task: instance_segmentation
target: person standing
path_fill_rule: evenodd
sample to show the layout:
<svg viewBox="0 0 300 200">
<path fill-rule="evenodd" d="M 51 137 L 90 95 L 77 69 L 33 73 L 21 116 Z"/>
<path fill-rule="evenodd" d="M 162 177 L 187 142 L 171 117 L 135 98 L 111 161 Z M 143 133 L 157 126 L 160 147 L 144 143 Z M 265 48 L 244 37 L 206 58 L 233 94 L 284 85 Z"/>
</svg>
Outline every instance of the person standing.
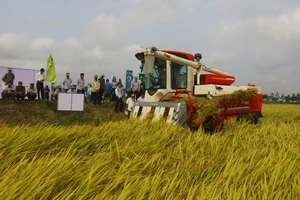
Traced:
<svg viewBox="0 0 300 200">
<path fill-rule="evenodd" d="M 80 75 L 80 79 L 77 80 L 77 88 L 76 86 L 77 90 L 77 94 L 78 93 L 84 94 L 84 102 L 87 102 L 85 95 L 85 84 L 84 73 L 81 73 Z"/>
<path fill-rule="evenodd" d="M 134 79 L 131 84 L 131 89 L 132 91 L 135 95 L 136 99 L 138 99 L 140 95 L 140 82 L 138 81 L 138 77 L 136 76 L 135 75 Z"/>
<path fill-rule="evenodd" d="M 111 86 L 109 80 L 110 79 L 106 79 L 105 88 L 105 101 L 109 102 L 111 99 Z"/>
<path fill-rule="evenodd" d="M 92 90 L 91 99 L 93 102 L 95 106 L 96 104 L 99 99 L 98 95 L 99 96 L 100 83 L 98 79 L 98 76 L 96 75 L 94 75 L 94 80 L 92 80 L 91 84 L 92 86 Z"/>
<path fill-rule="evenodd" d="M 38 99 L 40 99 L 41 96 L 43 100 L 44 98 L 44 81 L 45 79 L 44 70 L 45 72 L 44 68 L 41 68 L 39 73 L 36 74 L 36 78 L 37 82 L 36 84 L 37 92 Z"/>
<path fill-rule="evenodd" d="M 116 99 L 115 108 L 115 112 L 119 112 L 118 111 L 122 112 L 123 110 L 123 105 L 124 105 L 122 96 L 121 83 L 118 83 L 117 88 L 115 90 Z"/>
<path fill-rule="evenodd" d="M 13 83 L 15 78 L 15 76 L 12 72 L 12 68 L 8 68 L 8 73 L 6 73 L 4 77 L 5 81 L 5 86 L 6 84 L 7 86 L 8 82 L 12 82 L 10 83 L 13 85 L 15 84 Z"/>
<path fill-rule="evenodd" d="M 70 78 L 70 74 L 68 71 L 66 74 L 66 77 L 63 82 L 64 90 L 66 94 L 70 88 L 72 83 L 72 79 Z"/>
<path fill-rule="evenodd" d="M 105 78 L 104 80 L 105 75 L 103 74 L 102 73 L 99 79 L 100 84 L 99 95 L 99 101 L 101 105 L 101 101 L 102 102 L 105 89 Z"/>
<path fill-rule="evenodd" d="M 112 90 L 111 93 L 112 94 L 111 98 L 111 102 L 113 102 L 117 100 L 116 96 L 115 91 L 117 87 L 118 83 L 116 80 L 116 78 L 114 75 L 112 82 L 110 83 L 111 85 Z"/>
<path fill-rule="evenodd" d="M 126 109 L 128 113 L 128 120 L 130 118 L 130 114 L 132 111 L 133 106 L 135 102 L 135 95 L 133 94 L 132 93 L 131 97 L 128 98 L 126 102 Z"/>
</svg>

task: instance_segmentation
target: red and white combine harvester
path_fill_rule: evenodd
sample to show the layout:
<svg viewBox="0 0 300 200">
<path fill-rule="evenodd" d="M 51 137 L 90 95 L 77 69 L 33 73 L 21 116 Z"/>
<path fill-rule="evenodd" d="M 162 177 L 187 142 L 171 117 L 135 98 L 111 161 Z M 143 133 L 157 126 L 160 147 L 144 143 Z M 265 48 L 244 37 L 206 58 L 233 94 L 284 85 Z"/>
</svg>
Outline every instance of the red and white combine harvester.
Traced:
<svg viewBox="0 0 300 200">
<path fill-rule="evenodd" d="M 206 66 L 200 62 L 201 54 L 195 54 L 195 56 L 189 53 L 170 50 L 158 50 L 154 47 L 147 47 L 141 52 L 135 54 L 136 58 L 142 62 L 141 69 L 145 76 L 145 102 L 136 102 L 133 109 L 132 117 L 140 118 L 144 118 L 152 112 L 152 121 L 164 120 L 168 123 L 179 124 L 186 128 L 190 128 L 196 130 L 201 127 L 209 130 L 224 126 L 224 122 L 229 119 L 234 118 L 238 120 L 244 118 L 251 119 L 252 123 L 257 123 L 258 119 L 262 116 L 261 112 L 262 106 L 262 99 L 261 88 L 257 86 L 248 84 L 248 86 L 230 86 L 235 81 L 235 77 L 225 72 Z M 224 103 L 219 107 L 218 112 L 206 117 L 203 123 L 199 123 L 197 119 L 201 114 L 199 107 L 204 106 L 197 103 L 197 98 L 205 99 L 205 101 L 211 101 L 215 98 L 225 97 L 223 95 L 231 95 L 237 91 L 245 91 L 253 89 L 256 91 L 254 96 L 247 99 L 243 99 L 238 102 L 230 103 Z M 201 73 L 203 71 L 210 72 L 205 74 Z"/>
</svg>

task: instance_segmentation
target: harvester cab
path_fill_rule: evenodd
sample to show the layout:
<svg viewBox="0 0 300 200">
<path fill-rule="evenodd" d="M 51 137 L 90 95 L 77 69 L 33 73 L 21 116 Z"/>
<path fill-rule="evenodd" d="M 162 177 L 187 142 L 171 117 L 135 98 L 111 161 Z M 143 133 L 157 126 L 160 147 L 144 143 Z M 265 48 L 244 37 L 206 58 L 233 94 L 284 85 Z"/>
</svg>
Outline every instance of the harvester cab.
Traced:
<svg viewBox="0 0 300 200">
<path fill-rule="evenodd" d="M 194 130 L 200 127 L 209 127 L 209 129 L 222 127 L 227 119 L 232 118 L 240 119 L 244 118 L 251 119 L 255 124 L 260 116 L 261 118 L 262 100 L 261 88 L 253 85 L 243 86 L 230 86 L 235 81 L 235 77 L 226 72 L 206 66 L 200 62 L 202 55 L 198 54 L 193 55 L 188 53 L 170 50 L 158 50 L 154 47 L 147 47 L 141 52 L 135 54 L 136 58 L 141 61 L 141 70 L 145 75 L 144 79 L 145 83 L 145 101 L 143 105 L 136 103 L 131 116 L 144 119 L 146 115 L 153 115 L 153 120 L 164 119 L 169 123 L 176 124 L 180 124 L 184 127 L 189 127 Z M 201 74 L 202 71 L 210 72 L 207 74 Z M 186 106 L 186 110 L 181 108 Z"/>
</svg>

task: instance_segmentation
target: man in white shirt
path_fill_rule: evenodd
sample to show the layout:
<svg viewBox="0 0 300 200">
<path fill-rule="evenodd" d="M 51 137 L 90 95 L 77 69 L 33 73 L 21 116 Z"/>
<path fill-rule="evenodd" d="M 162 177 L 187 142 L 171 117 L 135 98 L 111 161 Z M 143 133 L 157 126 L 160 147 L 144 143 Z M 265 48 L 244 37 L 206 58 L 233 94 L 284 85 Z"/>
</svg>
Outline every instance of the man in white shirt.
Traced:
<svg viewBox="0 0 300 200">
<path fill-rule="evenodd" d="M 8 81 L 6 87 L 5 85 L 5 89 L 2 91 L 1 95 L 2 93 L 2 99 L 11 99 L 13 100 L 15 96 L 15 90 L 14 86 L 13 86 L 11 81 Z"/>
<path fill-rule="evenodd" d="M 91 99 L 93 102 L 95 106 L 98 101 L 99 106 L 100 104 L 99 97 L 100 83 L 98 79 L 98 75 L 94 75 L 94 80 L 92 80 L 91 84 L 92 88 Z"/>
<path fill-rule="evenodd" d="M 144 93 L 140 94 L 142 95 L 136 100 L 139 102 L 144 102 Z"/>
<path fill-rule="evenodd" d="M 72 79 L 70 78 L 70 74 L 68 71 L 66 74 L 66 77 L 63 82 L 64 89 L 66 93 L 67 93 L 70 88 L 72 84 Z"/>
<path fill-rule="evenodd" d="M 133 106 L 135 102 L 135 95 L 133 94 L 132 93 L 131 97 L 128 98 L 126 102 L 126 109 L 128 113 L 128 119 L 129 119 L 131 111 L 132 111 Z"/>
<path fill-rule="evenodd" d="M 80 79 L 77 80 L 77 93 L 80 93 L 84 94 L 85 93 L 84 86 L 85 88 L 85 84 L 84 73 L 81 73 L 80 75 Z"/>
<path fill-rule="evenodd" d="M 44 81 L 45 79 L 44 70 L 45 72 L 44 68 L 41 68 L 39 73 L 36 74 L 36 78 L 37 82 L 36 84 L 37 90 L 37 94 L 39 100 L 41 95 L 42 99 L 44 99 Z"/>
<path fill-rule="evenodd" d="M 123 98 L 122 100 L 123 95 L 122 94 L 121 83 L 118 83 L 117 88 L 116 87 L 115 92 L 116 97 L 115 110 L 116 114 L 118 111 L 122 112 L 123 110 Z"/>
</svg>

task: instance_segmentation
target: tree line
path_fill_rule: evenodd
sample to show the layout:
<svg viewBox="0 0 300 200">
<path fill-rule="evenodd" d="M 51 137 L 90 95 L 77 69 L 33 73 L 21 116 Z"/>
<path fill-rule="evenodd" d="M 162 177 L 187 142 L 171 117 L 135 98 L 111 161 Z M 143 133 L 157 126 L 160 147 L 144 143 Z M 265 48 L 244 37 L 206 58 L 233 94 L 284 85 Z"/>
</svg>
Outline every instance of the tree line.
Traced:
<svg viewBox="0 0 300 200">
<path fill-rule="evenodd" d="M 293 93 L 292 95 L 284 95 L 284 93 L 283 92 L 280 96 L 279 92 L 275 92 L 277 93 L 272 93 L 268 95 L 269 94 L 263 94 L 263 102 L 266 103 L 300 103 L 300 95 L 298 92 L 297 94 Z"/>
</svg>

